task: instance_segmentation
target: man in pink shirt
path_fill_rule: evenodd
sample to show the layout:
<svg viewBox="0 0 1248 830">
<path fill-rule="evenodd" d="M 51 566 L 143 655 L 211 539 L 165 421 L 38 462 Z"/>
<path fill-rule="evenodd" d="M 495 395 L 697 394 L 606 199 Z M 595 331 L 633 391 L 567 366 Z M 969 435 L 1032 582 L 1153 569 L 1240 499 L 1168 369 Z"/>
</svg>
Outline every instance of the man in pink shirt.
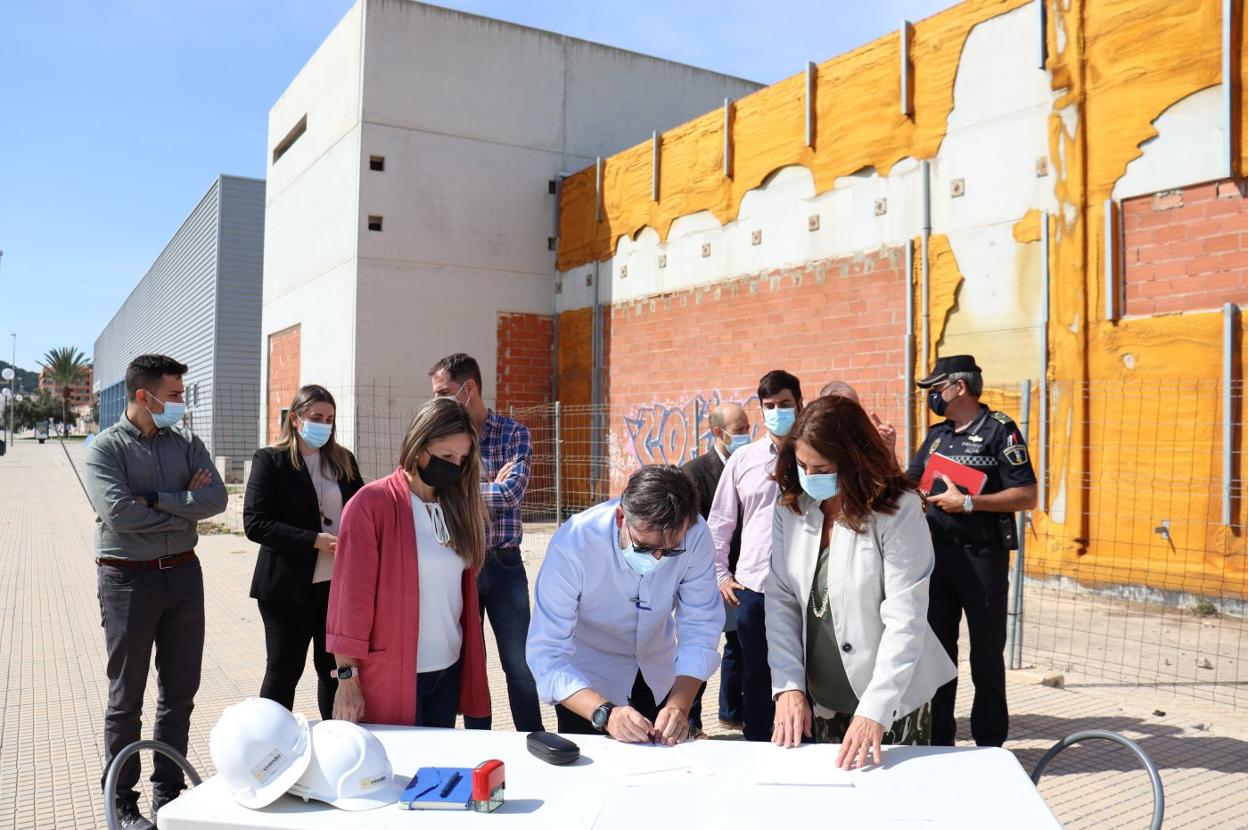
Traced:
<svg viewBox="0 0 1248 830">
<path fill-rule="evenodd" d="M 764 596 L 771 557 L 773 516 L 779 488 L 772 478 L 778 443 L 788 433 L 803 405 L 799 379 L 783 370 L 772 370 L 761 378 L 757 393 L 768 435 L 731 454 L 725 466 L 707 519 L 715 551 L 716 576 L 725 602 L 737 608 L 737 633 L 741 651 L 744 739 L 756 741 L 769 741 L 774 718 L 774 706 L 768 662 L 764 606 Z M 739 515 L 741 519 L 740 553 L 734 572 L 729 570 L 729 553 Z"/>
</svg>

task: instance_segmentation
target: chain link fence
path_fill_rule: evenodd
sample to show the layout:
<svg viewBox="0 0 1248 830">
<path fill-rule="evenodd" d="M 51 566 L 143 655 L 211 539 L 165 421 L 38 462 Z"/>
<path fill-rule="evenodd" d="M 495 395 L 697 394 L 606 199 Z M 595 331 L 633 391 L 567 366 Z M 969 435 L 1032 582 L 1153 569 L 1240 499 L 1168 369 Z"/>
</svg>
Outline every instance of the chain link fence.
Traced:
<svg viewBox="0 0 1248 830">
<path fill-rule="evenodd" d="M 1064 672 L 1068 684 L 1153 686 L 1240 708 L 1248 708 L 1248 544 L 1244 535 L 1242 387 L 1178 378 L 1135 384 L 1049 382 L 986 388 L 983 401 L 1013 417 L 1027 440 L 1039 482 L 1039 507 L 1019 517 L 1021 549 L 1013 558 L 1012 599 L 1008 661 L 1012 667 L 1035 666 Z M 562 520 L 619 492 L 629 474 L 646 462 L 682 463 L 713 448 L 708 415 L 722 401 L 744 404 L 757 438 L 762 419 L 752 390 L 738 389 L 598 406 L 554 404 L 502 410 L 530 428 L 533 444 L 532 477 L 523 506 L 527 555 L 536 560 Z M 427 396 L 380 384 L 337 389 L 339 441 L 356 453 L 366 480 L 393 470 L 404 433 Z M 291 394 L 272 394 L 255 433 L 204 435 L 235 493 L 224 524 L 240 530 L 245 467 L 256 447 L 273 439 Z M 898 428 L 898 461 L 919 446 L 931 417 L 921 396 L 867 392 L 861 404 Z M 195 407 L 255 407 L 264 402 L 257 388 L 220 389 L 192 405 L 188 420 L 196 429 Z"/>
</svg>

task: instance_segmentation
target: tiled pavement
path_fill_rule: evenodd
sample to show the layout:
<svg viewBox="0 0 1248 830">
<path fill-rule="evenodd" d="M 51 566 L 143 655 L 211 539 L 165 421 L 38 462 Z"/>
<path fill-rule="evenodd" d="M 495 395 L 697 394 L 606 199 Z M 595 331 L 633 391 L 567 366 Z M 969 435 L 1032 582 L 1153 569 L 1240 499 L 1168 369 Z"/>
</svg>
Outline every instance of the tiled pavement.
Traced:
<svg viewBox="0 0 1248 830">
<path fill-rule="evenodd" d="M 104 828 L 98 785 L 101 769 L 100 731 L 106 690 L 91 544 L 92 516 L 60 445 L 19 441 L 0 462 L 0 695 L 4 717 L 0 733 L 0 828 Z M 1120 731 L 1139 741 L 1161 767 L 1167 792 L 1167 826 L 1189 828 L 1248 828 L 1248 714 L 1141 687 L 1082 684 L 1068 675 L 1066 691 L 1011 678 L 1012 739 L 1009 744 L 1028 771 L 1055 740 L 1074 731 L 1095 727 Z M 255 547 L 242 537 L 225 534 L 203 538 L 200 548 L 205 570 L 208 625 L 203 682 L 192 727 L 190 761 L 199 771 L 210 772 L 206 735 L 224 706 L 258 690 L 263 668 L 263 635 L 255 604 L 246 596 Z M 1045 797 L 1067 827 L 1146 827 L 1149 808 L 1148 780 L 1125 751 L 1105 744 L 1070 749 L 1051 766 L 1041 785 Z M 510 728 L 502 675 L 491 653 L 491 677 L 497 728 Z M 310 666 L 295 703 L 302 712 L 316 715 Z M 531 575 L 540 561 L 541 535 L 535 535 L 525 553 Z M 707 730 L 717 737 L 733 737 L 715 723 L 712 704 Z M 959 700 L 960 726 L 965 733 L 969 699 Z M 154 707 L 155 685 L 149 687 L 148 714 Z M 712 681 L 706 700 L 716 701 L 716 683 Z"/>
</svg>

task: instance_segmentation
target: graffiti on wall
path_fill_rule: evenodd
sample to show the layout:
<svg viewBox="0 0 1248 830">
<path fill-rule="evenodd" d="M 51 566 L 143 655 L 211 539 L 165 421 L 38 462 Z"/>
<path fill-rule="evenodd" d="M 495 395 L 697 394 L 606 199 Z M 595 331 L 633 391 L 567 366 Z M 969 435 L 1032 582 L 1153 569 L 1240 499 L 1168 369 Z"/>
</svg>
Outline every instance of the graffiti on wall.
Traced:
<svg viewBox="0 0 1248 830">
<path fill-rule="evenodd" d="M 709 414 L 723 402 L 739 403 L 748 410 L 757 403 L 757 396 L 721 398 L 720 392 L 716 390 L 705 394 L 700 393 L 679 404 L 655 403 L 636 407 L 623 417 L 627 433 L 626 453 L 640 464 L 683 464 L 697 455 L 710 451 L 713 439 L 709 421 Z M 758 425 L 752 425 L 751 435 L 757 435 Z"/>
</svg>

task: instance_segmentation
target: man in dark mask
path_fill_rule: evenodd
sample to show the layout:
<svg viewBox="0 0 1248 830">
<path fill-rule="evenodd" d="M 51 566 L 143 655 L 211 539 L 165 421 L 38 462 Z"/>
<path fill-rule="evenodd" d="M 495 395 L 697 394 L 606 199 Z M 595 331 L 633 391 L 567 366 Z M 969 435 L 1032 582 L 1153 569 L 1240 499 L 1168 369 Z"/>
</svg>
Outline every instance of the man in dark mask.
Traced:
<svg viewBox="0 0 1248 830">
<path fill-rule="evenodd" d="M 544 730 L 535 681 L 525 661 L 525 646 L 530 620 L 528 582 L 521 551 L 523 533 L 522 504 L 531 476 L 532 445 L 529 430 L 517 421 L 487 407 L 484 400 L 482 374 L 475 358 L 458 352 L 441 359 L 428 371 L 435 396 L 452 397 L 466 408 L 477 431 L 481 458 L 481 493 L 490 514 L 485 564 L 476 579 L 482 620 L 487 614 L 495 635 L 499 657 L 504 672 L 514 729 L 524 732 Z M 466 729 L 491 729 L 493 718 L 465 717 Z"/>
<path fill-rule="evenodd" d="M 945 420 L 932 426 L 907 471 L 918 482 L 936 454 L 986 476 L 981 493 L 972 495 L 943 474 L 934 476 L 927 498 L 927 516 L 935 551 L 935 564 L 930 583 L 928 616 L 930 625 L 956 665 L 958 655 L 958 638 L 962 613 L 966 614 L 971 644 L 970 664 L 975 691 L 971 717 L 971 735 L 979 746 L 1002 746 L 1008 734 L 1004 655 L 1007 613 L 1009 549 L 1017 546 L 1013 538 L 1014 512 L 1035 508 L 1037 497 L 1036 479 L 1022 435 L 1008 415 L 991 410 L 979 400 L 984 385 L 981 370 L 971 355 L 940 357 L 931 373 L 916 384 L 927 391 L 929 408 Z M 953 745 L 956 735 L 954 712 L 957 678 L 939 689 L 932 703 L 932 745 Z"/>
</svg>

